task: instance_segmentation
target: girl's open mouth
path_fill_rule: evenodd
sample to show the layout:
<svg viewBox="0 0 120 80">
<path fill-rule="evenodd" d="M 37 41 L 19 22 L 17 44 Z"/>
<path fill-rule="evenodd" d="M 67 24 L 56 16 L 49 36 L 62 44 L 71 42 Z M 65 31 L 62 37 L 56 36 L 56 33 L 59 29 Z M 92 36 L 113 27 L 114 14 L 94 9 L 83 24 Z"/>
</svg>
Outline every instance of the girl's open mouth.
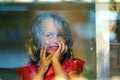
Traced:
<svg viewBox="0 0 120 80">
<path fill-rule="evenodd" d="M 53 51 L 58 51 L 56 50 L 60 47 L 58 46 L 50 46 L 49 48 Z"/>
</svg>

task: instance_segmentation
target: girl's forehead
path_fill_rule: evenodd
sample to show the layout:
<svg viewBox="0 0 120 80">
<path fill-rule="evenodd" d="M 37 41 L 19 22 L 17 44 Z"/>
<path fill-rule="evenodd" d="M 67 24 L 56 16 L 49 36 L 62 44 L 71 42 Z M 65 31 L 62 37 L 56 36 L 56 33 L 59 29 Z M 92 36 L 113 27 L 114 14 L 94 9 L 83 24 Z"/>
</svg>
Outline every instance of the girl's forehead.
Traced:
<svg viewBox="0 0 120 80">
<path fill-rule="evenodd" d="M 60 26 L 61 25 L 60 21 L 56 20 L 58 19 L 51 18 L 47 18 L 43 20 L 42 19 L 42 24 L 41 22 L 42 26 L 46 27 L 48 25 Z"/>
<path fill-rule="evenodd" d="M 42 25 L 43 31 L 61 31 L 59 32 L 63 31 L 63 27 L 61 23 L 56 20 L 51 18 L 46 18 L 48 19 L 44 19 L 42 22 Z"/>
</svg>

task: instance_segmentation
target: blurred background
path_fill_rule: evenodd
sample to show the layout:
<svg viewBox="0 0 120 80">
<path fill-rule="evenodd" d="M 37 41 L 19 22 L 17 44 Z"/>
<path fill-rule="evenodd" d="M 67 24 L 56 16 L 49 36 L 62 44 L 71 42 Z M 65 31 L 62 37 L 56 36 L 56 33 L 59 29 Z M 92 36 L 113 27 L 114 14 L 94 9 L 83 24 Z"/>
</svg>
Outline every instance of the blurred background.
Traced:
<svg viewBox="0 0 120 80">
<path fill-rule="evenodd" d="M 25 44 L 26 40 L 28 37 L 28 30 L 30 29 L 32 20 L 43 10 L 50 10 L 54 11 L 64 18 L 70 25 L 72 31 L 72 35 L 74 42 L 73 49 L 74 57 L 80 58 L 81 59 L 85 61 L 84 71 L 81 75 L 81 79 L 84 80 L 96 80 L 97 75 L 96 64 L 96 36 L 96 25 L 96 19 L 95 2 L 102 2 L 99 0 L 54 0 L 50 1 L 46 0 L 0 0 L 0 80 L 22 80 L 17 76 L 16 72 L 18 68 L 26 64 L 30 61 L 28 53 L 25 48 Z M 110 74 L 111 80 L 118 80 L 116 78 L 120 77 L 120 26 L 119 28 L 120 22 L 120 12 L 119 14 L 120 8 L 119 3 L 112 3 L 110 4 L 109 5 L 110 17 L 109 21 L 110 43 Z M 110 1 L 113 2 L 120 2 L 117 0 L 102 0 L 108 2 Z"/>
</svg>

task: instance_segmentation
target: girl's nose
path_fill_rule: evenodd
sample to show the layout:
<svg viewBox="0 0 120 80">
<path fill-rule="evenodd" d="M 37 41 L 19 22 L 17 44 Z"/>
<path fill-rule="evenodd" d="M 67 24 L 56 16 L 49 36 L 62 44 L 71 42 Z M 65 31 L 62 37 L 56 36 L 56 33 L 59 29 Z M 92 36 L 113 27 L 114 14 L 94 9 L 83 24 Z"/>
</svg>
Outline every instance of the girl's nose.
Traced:
<svg viewBox="0 0 120 80">
<path fill-rule="evenodd" d="M 57 37 L 53 37 L 52 42 L 58 42 L 58 38 Z"/>
</svg>

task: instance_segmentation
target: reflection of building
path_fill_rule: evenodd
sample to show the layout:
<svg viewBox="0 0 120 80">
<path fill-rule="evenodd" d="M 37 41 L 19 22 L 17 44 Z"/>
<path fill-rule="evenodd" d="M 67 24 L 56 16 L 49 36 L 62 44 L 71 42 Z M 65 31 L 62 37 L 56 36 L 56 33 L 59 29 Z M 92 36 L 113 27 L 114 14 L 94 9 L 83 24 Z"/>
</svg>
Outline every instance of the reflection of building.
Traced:
<svg viewBox="0 0 120 80">
<path fill-rule="evenodd" d="M 114 18 L 115 19 L 111 18 L 110 19 L 110 23 L 109 21 L 110 25 L 110 34 L 111 32 L 110 36 L 111 40 L 110 38 L 110 73 L 111 77 L 118 76 L 120 76 L 120 6 L 118 2 L 118 4 L 116 3 L 117 4 L 113 3 L 115 4 L 110 4 L 110 12 L 115 14 L 113 14 Z M 114 23 L 112 26 L 111 23 Z"/>
<path fill-rule="evenodd" d="M 120 75 L 120 43 L 111 43 L 110 46 L 110 67 L 111 75 Z"/>
</svg>

